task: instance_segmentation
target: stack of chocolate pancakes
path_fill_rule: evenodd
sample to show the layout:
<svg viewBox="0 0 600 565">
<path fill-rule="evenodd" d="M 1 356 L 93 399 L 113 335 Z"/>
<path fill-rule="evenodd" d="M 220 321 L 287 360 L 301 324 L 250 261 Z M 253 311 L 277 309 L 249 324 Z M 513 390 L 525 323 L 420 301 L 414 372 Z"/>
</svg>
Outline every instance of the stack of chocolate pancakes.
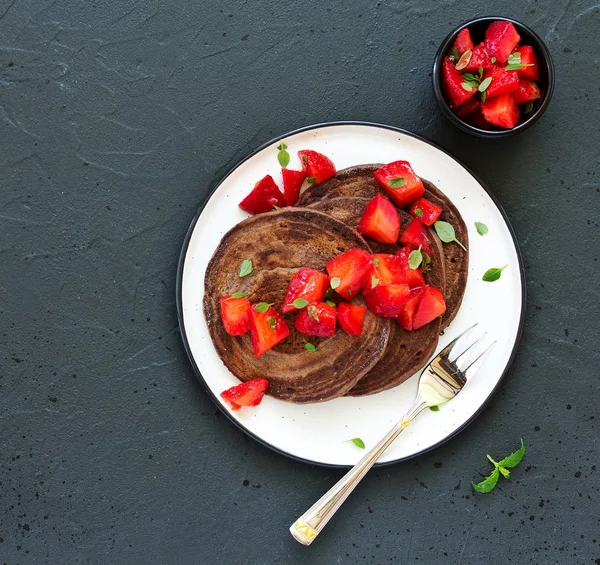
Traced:
<svg viewBox="0 0 600 565">
<path fill-rule="evenodd" d="M 382 165 L 375 164 L 353 167 L 339 171 L 334 177 L 303 192 L 296 206 L 254 216 L 234 226 L 221 240 L 206 270 L 203 309 L 213 344 L 226 367 L 243 382 L 260 376 L 269 380 L 268 395 L 295 403 L 319 402 L 345 395 L 359 396 L 377 393 L 397 386 L 422 368 L 436 349 L 440 333 L 452 320 L 458 311 L 465 291 L 468 269 L 468 253 L 455 243 L 442 244 L 433 229 L 428 230 L 434 249 L 430 270 L 424 272 L 427 283 L 440 289 L 444 295 L 447 308 L 443 316 L 416 330 L 406 331 L 396 321 L 377 317 L 367 309 L 361 337 L 352 337 L 339 329 L 333 337 L 309 339 L 317 348 L 315 352 L 305 349 L 305 337 L 294 328 L 294 313 L 283 315 L 290 329 L 290 337 L 259 357 L 254 355 L 249 335 L 232 337 L 226 333 L 220 320 L 219 297 L 244 291 L 251 303 L 269 302 L 280 312 L 291 279 L 300 268 L 307 267 L 323 271 L 327 262 L 349 249 L 360 248 L 377 253 L 395 253 L 401 246 L 397 244 L 381 244 L 361 236 L 356 230 L 368 201 L 381 191 L 372 173 Z M 430 182 L 423 180 L 426 189 L 424 197 L 443 208 L 441 219 L 453 225 L 458 239 L 468 248 L 467 229 L 459 212 L 449 199 Z M 254 269 L 250 275 L 239 278 L 239 265 L 245 259 L 251 259 Z M 403 231 L 412 218 L 408 213 L 399 210 Z M 363 304 L 360 294 L 352 302 Z"/>
</svg>

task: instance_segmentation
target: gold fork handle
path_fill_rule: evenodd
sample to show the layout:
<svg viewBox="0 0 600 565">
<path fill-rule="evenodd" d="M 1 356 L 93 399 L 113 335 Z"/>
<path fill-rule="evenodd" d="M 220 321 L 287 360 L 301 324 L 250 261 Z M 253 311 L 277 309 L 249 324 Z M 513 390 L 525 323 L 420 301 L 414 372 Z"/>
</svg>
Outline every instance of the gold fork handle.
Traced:
<svg viewBox="0 0 600 565">
<path fill-rule="evenodd" d="M 370 451 L 363 456 L 355 466 L 351 469 L 328 491 L 289 528 L 291 533 L 297 541 L 305 545 L 310 545 L 327 523 L 382 454 L 417 415 L 429 405 L 418 394 L 413 404 L 404 417 L 396 424 L 390 430 Z"/>
<path fill-rule="evenodd" d="M 310 545 L 319 533 L 381 455 L 403 430 L 401 424 L 397 423 L 371 450 L 362 457 L 360 461 L 329 490 L 290 527 L 290 532 L 297 541 L 305 545 Z"/>
</svg>

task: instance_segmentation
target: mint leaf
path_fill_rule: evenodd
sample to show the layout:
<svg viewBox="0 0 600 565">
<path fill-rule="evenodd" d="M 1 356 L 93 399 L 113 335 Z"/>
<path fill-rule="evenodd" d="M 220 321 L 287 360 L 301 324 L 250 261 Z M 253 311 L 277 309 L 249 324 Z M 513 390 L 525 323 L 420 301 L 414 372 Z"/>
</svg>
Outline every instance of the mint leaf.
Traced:
<svg viewBox="0 0 600 565">
<path fill-rule="evenodd" d="M 310 352 L 316 352 L 318 348 L 314 345 L 312 343 L 306 342 L 305 345 L 305 349 L 309 351 Z"/>
<path fill-rule="evenodd" d="M 246 296 L 247 295 L 243 292 L 235 292 L 229 297 L 233 299 L 238 299 Z"/>
<path fill-rule="evenodd" d="M 474 84 L 464 81 L 461 85 L 462 88 L 468 92 L 472 92 L 472 89 L 478 85 L 472 85 Z"/>
<path fill-rule="evenodd" d="M 481 279 L 486 282 L 493 282 L 498 280 L 501 276 L 502 271 L 509 265 L 505 265 L 500 268 L 491 268 L 486 271 Z"/>
<path fill-rule="evenodd" d="M 491 57 L 491 63 L 496 63 L 497 60 L 496 57 Z"/>
<path fill-rule="evenodd" d="M 488 77 L 482 81 L 478 88 L 478 91 L 483 93 L 488 88 L 492 81 L 492 77 Z"/>
<path fill-rule="evenodd" d="M 312 184 L 316 182 L 316 177 L 307 177 L 306 180 L 308 183 Z"/>
<path fill-rule="evenodd" d="M 302 309 L 308 305 L 308 301 L 306 299 L 302 298 L 296 298 L 292 303 L 293 306 L 298 309 Z"/>
<path fill-rule="evenodd" d="M 463 244 L 459 242 L 456 238 L 455 231 L 452 225 L 447 222 L 443 221 L 437 221 L 434 225 L 435 230 L 439 238 L 445 243 L 456 242 L 462 249 L 466 251 L 466 249 Z"/>
<path fill-rule="evenodd" d="M 480 98 L 481 96 L 481 102 L 485 102 L 487 98 L 487 94 L 484 90 L 484 92 L 482 92 Z"/>
<path fill-rule="evenodd" d="M 520 64 L 521 64 L 521 56 L 520 52 L 517 51 L 509 55 L 507 62 L 509 65 Z"/>
<path fill-rule="evenodd" d="M 373 265 L 376 267 L 380 265 L 380 260 L 376 257 L 374 257 L 373 260 Z"/>
<path fill-rule="evenodd" d="M 478 484 L 472 483 L 473 488 L 478 492 L 482 493 L 486 493 L 491 491 L 496 485 L 498 481 L 499 477 L 499 471 L 497 467 L 491 472 L 491 474 Z"/>
<path fill-rule="evenodd" d="M 377 277 L 373 276 L 371 278 L 371 288 L 373 289 L 379 284 L 379 280 Z"/>
<path fill-rule="evenodd" d="M 498 462 L 498 465 L 504 467 L 513 468 L 517 466 L 521 461 L 525 453 L 525 448 L 522 438 L 521 440 L 521 447 L 517 451 L 510 454 L 510 455 Z"/>
<path fill-rule="evenodd" d="M 332 279 L 331 277 L 330 284 L 331 288 L 334 289 L 338 288 L 341 283 L 341 281 L 339 277 L 333 277 Z"/>
<path fill-rule="evenodd" d="M 329 306 L 334 307 L 336 306 L 336 303 L 330 300 L 326 300 L 326 302 Z"/>
<path fill-rule="evenodd" d="M 527 102 L 524 108 L 524 113 L 526 114 L 531 113 L 532 109 L 533 111 L 534 102 L 535 101 L 531 100 Z"/>
<path fill-rule="evenodd" d="M 277 156 L 279 163 L 282 168 L 286 168 L 290 161 L 290 154 L 285 150 L 289 147 L 285 143 L 281 142 L 277 147 L 279 151 Z"/>
<path fill-rule="evenodd" d="M 262 313 L 266 312 L 274 303 L 272 303 L 260 302 L 254 306 L 254 310 L 257 312 Z"/>
<path fill-rule="evenodd" d="M 410 253 L 408 258 L 408 262 L 410 269 L 415 270 L 420 266 L 423 261 L 422 253 L 419 246 L 419 249 L 414 250 Z"/>
<path fill-rule="evenodd" d="M 240 277 L 244 277 L 252 273 L 253 271 L 253 265 L 252 261 L 248 259 L 244 259 L 241 264 L 240 266 L 239 275 Z"/>
<path fill-rule="evenodd" d="M 415 208 L 415 216 L 419 218 L 422 218 L 423 216 L 423 212 L 421 208 Z"/>
<path fill-rule="evenodd" d="M 271 331 L 275 331 L 277 323 L 276 317 L 270 316 L 267 320 L 269 326 L 271 330 Z"/>
<path fill-rule="evenodd" d="M 439 406 L 431 406 L 430 409 L 431 411 L 435 412 L 439 412 Z"/>
<path fill-rule="evenodd" d="M 365 449 L 365 445 L 362 439 L 358 438 L 353 438 L 351 439 L 346 441 L 346 443 L 352 442 L 353 444 L 361 449 Z"/>
<path fill-rule="evenodd" d="M 399 188 L 405 185 L 406 185 L 406 179 L 402 177 L 396 177 L 391 179 L 387 181 L 387 183 L 390 188 Z"/>
<path fill-rule="evenodd" d="M 450 55 L 454 60 L 456 62 L 460 59 L 460 55 L 458 50 L 455 46 L 451 51 Z"/>
<path fill-rule="evenodd" d="M 474 222 L 475 226 L 477 230 L 478 234 L 482 236 L 488 233 L 488 229 L 487 225 L 481 222 Z"/>
</svg>

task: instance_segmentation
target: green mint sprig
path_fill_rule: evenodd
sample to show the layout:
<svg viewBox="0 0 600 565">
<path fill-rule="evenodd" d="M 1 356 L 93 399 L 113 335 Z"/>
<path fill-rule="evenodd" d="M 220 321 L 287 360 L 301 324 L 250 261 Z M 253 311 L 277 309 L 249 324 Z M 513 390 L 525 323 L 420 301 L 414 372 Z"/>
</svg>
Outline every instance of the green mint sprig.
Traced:
<svg viewBox="0 0 600 565">
<path fill-rule="evenodd" d="M 521 461 L 525 453 L 525 448 L 522 438 L 521 441 L 521 447 L 517 451 L 512 453 L 508 456 L 498 462 L 494 461 L 488 453 L 486 456 L 490 462 L 494 465 L 494 471 L 482 481 L 476 484 L 472 483 L 473 488 L 478 492 L 483 493 L 487 493 L 494 489 L 499 479 L 500 473 L 507 480 L 510 476 L 510 472 L 508 469 L 516 467 Z"/>
</svg>

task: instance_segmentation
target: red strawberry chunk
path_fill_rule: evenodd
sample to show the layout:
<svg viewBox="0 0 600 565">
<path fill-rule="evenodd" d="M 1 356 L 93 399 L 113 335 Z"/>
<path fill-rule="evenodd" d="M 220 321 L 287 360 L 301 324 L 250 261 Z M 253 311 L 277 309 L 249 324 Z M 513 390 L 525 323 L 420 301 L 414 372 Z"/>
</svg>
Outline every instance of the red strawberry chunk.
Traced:
<svg viewBox="0 0 600 565">
<path fill-rule="evenodd" d="M 493 78 L 486 90 L 486 97 L 491 98 L 504 93 L 515 91 L 518 87 L 519 83 L 519 79 L 516 71 L 506 71 L 503 67 L 495 66 L 484 74 L 484 80 L 489 77 Z"/>
<path fill-rule="evenodd" d="M 236 411 L 245 406 L 256 406 L 260 404 L 269 384 L 268 380 L 263 378 L 255 378 L 245 382 L 241 383 L 222 392 L 220 396 L 225 400 L 232 410 Z"/>
<path fill-rule="evenodd" d="M 433 225 L 439 218 L 442 212 L 442 208 L 425 198 L 421 197 L 412 204 L 409 209 L 410 212 L 413 216 L 418 217 L 423 224 L 429 226 Z"/>
<path fill-rule="evenodd" d="M 414 316 L 424 291 L 424 288 L 416 288 L 411 290 L 411 296 L 404 305 L 398 317 L 396 318 L 398 322 L 405 330 L 409 331 L 413 330 Z"/>
<path fill-rule="evenodd" d="M 469 62 L 462 71 L 465 72 L 477 72 L 481 67 L 485 70 L 491 68 L 493 65 L 490 55 L 483 44 L 480 44 L 472 49 L 472 54 Z"/>
<path fill-rule="evenodd" d="M 469 49 L 473 49 L 473 43 L 470 32 L 468 28 L 463 28 L 458 34 L 454 42 L 453 47 L 457 49 L 460 56 Z"/>
<path fill-rule="evenodd" d="M 378 242 L 391 244 L 397 241 L 400 229 L 400 220 L 396 209 L 392 203 L 382 195 L 377 195 L 368 203 L 358 226 L 358 230 L 361 234 L 365 235 Z"/>
<path fill-rule="evenodd" d="M 383 285 L 377 284 L 374 288 L 364 289 L 363 294 L 365 301 L 372 312 L 379 316 L 387 318 L 396 318 L 400 313 L 404 304 L 411 297 L 411 291 L 408 284 L 397 284 Z"/>
<path fill-rule="evenodd" d="M 352 299 L 361 289 L 372 263 L 372 257 L 367 251 L 360 249 L 352 249 L 343 253 L 326 264 L 326 269 L 330 277 L 330 282 L 331 286 L 339 295 L 348 300 Z"/>
<path fill-rule="evenodd" d="M 284 300 L 282 311 L 286 313 L 290 312 L 296 309 L 293 303 L 296 299 L 301 298 L 312 304 L 322 301 L 329 286 L 329 278 L 325 273 L 308 268 L 301 268 L 293 277 L 289 285 L 287 294 Z"/>
<path fill-rule="evenodd" d="M 352 336 L 361 336 L 363 323 L 367 308 L 362 306 L 341 302 L 338 306 L 338 322 L 342 330 Z"/>
<path fill-rule="evenodd" d="M 311 304 L 301 310 L 295 320 L 295 326 L 298 331 L 306 335 L 325 337 L 330 337 L 334 335 L 336 330 L 337 308 L 324 302 L 315 304 Z"/>
<path fill-rule="evenodd" d="M 220 297 L 220 309 L 222 322 L 227 333 L 232 336 L 244 335 L 249 329 L 249 317 L 248 312 L 250 308 L 250 303 L 247 298 L 243 297 L 237 298 L 233 298 L 229 296 Z"/>
<path fill-rule="evenodd" d="M 413 318 L 413 329 L 417 329 L 432 321 L 444 313 L 446 309 L 445 300 L 440 290 L 434 287 L 428 285 L 423 288 L 423 293 L 419 302 Z"/>
<path fill-rule="evenodd" d="M 536 83 L 530 80 L 520 80 L 519 85 L 517 89 L 513 94 L 516 104 L 522 104 L 534 100 L 541 97 L 541 92 L 539 88 Z"/>
<path fill-rule="evenodd" d="M 301 187 L 306 177 L 306 173 L 303 171 L 297 171 L 285 168 L 283 168 L 282 173 L 284 192 L 284 198 L 287 206 L 291 206 L 295 205 L 298 199 Z"/>
<path fill-rule="evenodd" d="M 411 289 L 417 288 L 425 285 L 425 281 L 422 270 L 420 267 L 416 269 L 411 269 L 408 262 L 409 255 L 414 249 L 412 246 L 408 245 L 398 251 L 396 255 L 400 260 L 404 270 L 404 274 L 406 282 Z"/>
<path fill-rule="evenodd" d="M 329 158 L 322 154 L 312 150 L 302 150 L 298 152 L 302 165 L 303 170 L 305 173 L 308 181 L 314 184 L 318 184 L 332 177 L 336 174 L 336 168 L 334 164 Z"/>
<path fill-rule="evenodd" d="M 485 34 L 485 43 L 487 50 L 491 57 L 495 57 L 499 63 L 506 63 L 509 56 L 517 46 L 520 40 L 520 36 L 512 23 L 504 20 L 492 22 L 488 27 Z"/>
<path fill-rule="evenodd" d="M 482 113 L 485 119 L 490 123 L 497 126 L 510 129 L 516 126 L 519 120 L 519 110 L 512 93 L 508 92 L 485 101 L 481 107 Z"/>
<path fill-rule="evenodd" d="M 255 309 L 259 304 L 254 304 L 249 311 L 249 322 L 251 341 L 255 355 L 259 357 L 289 336 L 290 334 L 288 326 L 275 309 L 271 306 L 264 312 L 259 312 Z"/>
<path fill-rule="evenodd" d="M 418 249 L 419 247 L 429 255 L 433 255 L 433 247 L 426 230 L 419 218 L 414 217 L 400 237 L 399 242 L 405 245 L 410 245 Z"/>
<path fill-rule="evenodd" d="M 423 195 L 425 189 L 421 180 L 412 169 L 409 162 L 405 161 L 396 161 L 383 166 L 374 172 L 374 176 L 381 188 L 392 201 L 396 205 L 401 208 L 406 206 L 411 202 Z"/>
<path fill-rule="evenodd" d="M 266 212 L 273 210 L 274 206 L 282 207 L 286 206 L 284 197 L 274 180 L 270 175 L 266 175 L 265 177 L 256 183 L 252 191 L 239 203 L 239 207 L 243 210 L 253 215 Z"/>
<path fill-rule="evenodd" d="M 465 81 L 460 73 L 450 59 L 446 57 L 443 63 L 443 88 L 451 107 L 457 107 L 461 105 L 470 98 L 477 92 L 477 88 L 471 88 L 467 90 L 462 86 Z"/>
<path fill-rule="evenodd" d="M 475 98 L 471 98 L 461 105 L 456 111 L 457 116 L 463 119 L 477 111 L 480 107 L 480 102 Z"/>
<path fill-rule="evenodd" d="M 396 284 L 406 284 L 405 266 L 402 259 L 396 255 L 392 254 L 373 254 L 373 264 L 371 268 L 371 275 L 378 279 L 379 283 L 383 285 Z M 368 277 L 365 282 L 365 286 L 370 287 L 372 280 Z"/>
<path fill-rule="evenodd" d="M 540 64 L 532 46 L 522 46 L 514 51 L 520 53 L 522 68 L 516 71 L 520 78 L 536 81 L 540 80 L 541 75 L 540 70 Z"/>
</svg>

